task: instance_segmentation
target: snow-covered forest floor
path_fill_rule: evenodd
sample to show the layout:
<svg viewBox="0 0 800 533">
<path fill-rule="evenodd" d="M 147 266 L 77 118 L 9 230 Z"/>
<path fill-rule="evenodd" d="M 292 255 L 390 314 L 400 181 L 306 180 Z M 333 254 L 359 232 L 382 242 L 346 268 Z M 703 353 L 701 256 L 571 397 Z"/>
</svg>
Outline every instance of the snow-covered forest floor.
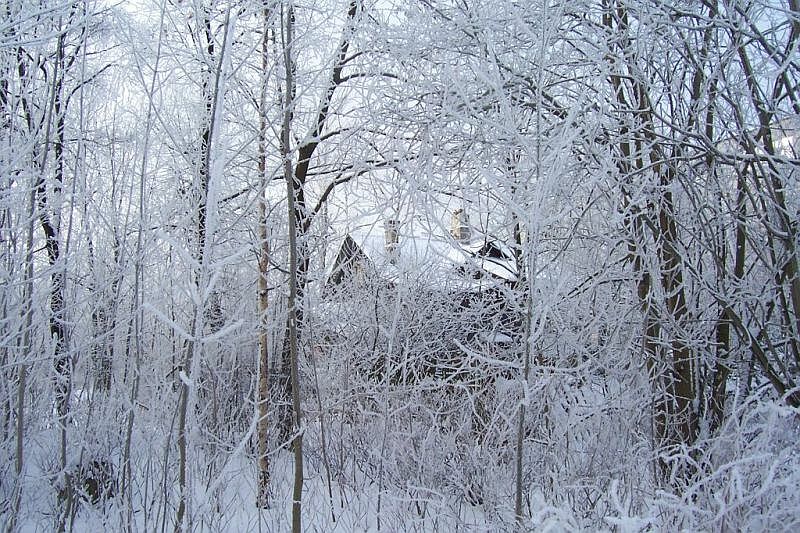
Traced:
<svg viewBox="0 0 800 533">
<path fill-rule="evenodd" d="M 534 401 L 524 460 L 526 529 L 537 531 L 572 531 L 713 530 L 766 531 L 791 530 L 800 520 L 800 496 L 795 488 L 800 478 L 800 424 L 795 410 L 767 401 L 738 406 L 719 436 L 690 454 L 701 461 L 698 474 L 677 492 L 664 491 L 652 483 L 652 455 L 645 432 L 632 440 L 621 438 L 635 421 L 620 418 L 621 404 L 614 397 L 623 391 L 592 383 L 577 388 L 570 404 L 567 397 L 552 398 L 544 432 L 541 403 Z M 320 381 L 331 384 L 322 390 L 324 415 L 310 407 L 304 442 L 303 531 L 502 531 L 515 529 L 513 431 L 502 431 L 503 403 L 512 399 L 506 382 L 506 398 L 498 397 L 487 437 L 479 444 L 466 416 L 457 421 L 437 419 L 434 410 L 444 413 L 442 396 L 425 399 L 426 391 L 397 391 L 342 397 L 334 375 L 322 374 Z M 269 509 L 256 508 L 255 418 L 250 415 L 222 432 L 199 427 L 190 453 L 191 521 L 192 531 L 284 531 L 291 528 L 292 461 L 290 451 L 277 447 L 271 453 L 272 490 Z M 80 499 L 67 523 L 71 531 L 168 531 L 174 528 L 176 494 L 173 420 L 145 401 L 131 438 L 131 476 L 115 471 L 110 495 L 92 503 L 85 484 L 78 484 L 76 498 Z M 26 441 L 27 466 L 17 526 L 22 531 L 50 531 L 57 521 L 59 468 L 54 462 L 60 437 L 47 418 L 36 421 Z M 68 430 L 75 464 L 102 457 L 114 466 L 122 464 L 124 419 L 118 416 L 127 400 L 85 396 L 73 399 L 73 421 Z M 326 446 L 324 454 L 320 437 L 320 420 L 326 424 Z M 11 479 L 11 458 L 6 457 L 4 479 Z M 4 499 L 9 497 L 9 483 L 2 483 Z M 305 402 L 313 406 L 318 400 L 312 393 Z M 9 514 L 3 513 L 3 526 L 8 526 Z"/>
</svg>

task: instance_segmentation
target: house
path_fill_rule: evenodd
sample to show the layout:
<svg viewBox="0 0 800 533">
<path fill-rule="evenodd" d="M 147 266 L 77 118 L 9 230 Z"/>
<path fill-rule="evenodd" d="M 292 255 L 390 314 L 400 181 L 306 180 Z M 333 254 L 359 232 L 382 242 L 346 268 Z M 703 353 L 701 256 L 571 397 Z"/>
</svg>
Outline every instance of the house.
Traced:
<svg viewBox="0 0 800 533">
<path fill-rule="evenodd" d="M 396 219 L 386 219 L 382 234 L 371 226 L 347 233 L 339 245 L 325 282 L 326 292 L 333 292 L 338 288 L 354 284 L 372 283 L 379 280 L 391 285 L 415 280 L 431 287 L 467 293 L 475 293 L 504 286 L 511 287 L 519 281 L 517 260 L 511 247 L 491 235 L 475 231 L 469 224 L 463 211 L 459 209 L 453 213 L 450 233 L 446 235 L 436 235 L 429 232 L 404 232 L 401 239 L 400 222 Z"/>
<path fill-rule="evenodd" d="M 453 211 L 449 233 L 439 234 L 403 226 L 395 219 L 386 220 L 380 232 L 378 224 L 346 233 L 335 251 L 323 292 L 326 300 L 352 302 L 357 312 L 362 312 L 361 323 L 375 323 L 373 341 L 376 346 L 391 333 L 393 342 L 385 342 L 389 351 L 395 350 L 391 381 L 404 382 L 430 377 L 452 380 L 460 374 L 474 377 L 476 370 L 483 374 L 509 371 L 520 344 L 522 318 L 516 300 L 519 271 L 513 249 L 499 239 L 471 227 L 464 211 Z M 374 377 L 385 372 L 386 357 L 378 357 L 367 369 Z"/>
</svg>

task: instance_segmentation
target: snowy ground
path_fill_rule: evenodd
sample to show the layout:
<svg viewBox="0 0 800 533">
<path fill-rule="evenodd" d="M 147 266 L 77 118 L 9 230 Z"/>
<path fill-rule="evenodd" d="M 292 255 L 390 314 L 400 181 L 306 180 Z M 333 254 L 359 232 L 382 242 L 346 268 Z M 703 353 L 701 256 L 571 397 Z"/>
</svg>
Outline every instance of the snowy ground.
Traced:
<svg viewBox="0 0 800 533">
<path fill-rule="evenodd" d="M 629 440 L 636 430 L 614 408 L 616 399 L 625 399 L 624 390 L 584 383 L 569 396 L 549 404 L 549 419 L 559 422 L 546 434 L 536 430 L 527 436 L 524 461 L 526 530 L 534 531 L 586 531 L 703 530 L 793 531 L 800 525 L 800 494 L 796 489 L 800 476 L 800 426 L 795 410 L 768 402 L 741 406 L 716 440 L 697 459 L 702 471 L 679 494 L 653 488 L 650 478 L 651 466 L 645 441 Z M 470 439 L 470 433 L 436 426 L 417 403 L 403 403 L 386 418 L 378 411 L 363 410 L 358 418 L 340 419 L 333 410 L 326 413 L 328 468 L 323 459 L 317 413 L 310 410 L 304 448 L 303 530 L 315 532 L 393 531 L 506 531 L 514 529 L 514 443 L 489 439 L 482 445 Z M 188 480 L 192 491 L 188 511 L 193 531 L 289 531 L 291 524 L 292 455 L 281 448 L 272 453 L 272 506 L 268 509 L 255 508 L 256 462 L 246 426 L 233 439 L 214 441 L 200 431 L 194 433 Z M 94 505 L 83 500 L 67 526 L 68 531 L 173 531 L 177 505 L 176 450 L 169 429 L 173 421 L 152 409 L 142 409 L 133 433 L 131 491 Z M 53 531 L 57 501 L 57 431 L 42 419 L 33 426 L 25 442 L 26 465 L 18 529 L 26 532 Z M 84 435 L 80 426 L 108 416 L 111 428 L 125 419 L 102 410 L 89 416 L 76 401 L 76 417 L 70 429 L 72 442 L 78 447 L 71 456 L 88 458 L 101 449 L 111 451 L 111 458 L 118 466 L 124 445 L 118 433 Z M 3 457 L 3 476 L 12 480 L 13 459 Z M 9 507 L 4 506 L 0 524 L 5 531 L 9 524 Z M 502 404 L 498 398 L 495 429 L 500 433 Z M 542 424 L 541 414 L 531 409 L 531 424 Z M 10 495 L 8 482 L 0 483 L 5 499 Z"/>
</svg>

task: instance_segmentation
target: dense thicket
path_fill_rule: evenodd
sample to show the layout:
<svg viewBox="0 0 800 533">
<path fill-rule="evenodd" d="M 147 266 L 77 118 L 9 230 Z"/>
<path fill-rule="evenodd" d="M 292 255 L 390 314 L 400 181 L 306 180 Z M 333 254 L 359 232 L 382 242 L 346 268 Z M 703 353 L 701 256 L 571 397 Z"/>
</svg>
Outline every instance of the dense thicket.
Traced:
<svg viewBox="0 0 800 533">
<path fill-rule="evenodd" d="M 797 410 L 800 406 L 800 161 L 797 140 L 800 130 L 800 5 L 797 0 L 594 0 L 558 1 L 210 0 L 121 3 L 55 0 L 0 1 L 0 522 L 5 529 L 109 530 L 280 529 L 298 529 L 477 530 L 540 529 L 795 529 L 800 521 Z"/>
</svg>

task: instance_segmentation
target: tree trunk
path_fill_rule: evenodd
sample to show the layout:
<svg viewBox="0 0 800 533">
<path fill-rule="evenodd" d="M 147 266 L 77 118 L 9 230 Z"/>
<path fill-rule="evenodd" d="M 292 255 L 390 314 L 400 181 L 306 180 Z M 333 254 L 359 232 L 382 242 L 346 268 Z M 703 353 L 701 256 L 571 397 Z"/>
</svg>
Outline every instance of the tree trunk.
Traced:
<svg viewBox="0 0 800 533">
<path fill-rule="evenodd" d="M 206 288 L 207 265 L 208 259 L 206 251 L 207 235 L 208 198 L 211 182 L 212 143 L 216 125 L 215 120 L 216 109 L 220 98 L 220 83 L 223 61 L 227 43 L 229 15 L 226 15 L 223 28 L 223 44 L 217 62 L 215 70 L 208 69 L 203 80 L 202 91 L 205 104 L 205 123 L 201 134 L 199 155 L 196 220 L 196 268 L 194 279 L 196 294 L 202 295 Z M 206 305 L 202 301 L 194 310 L 192 329 L 193 338 L 186 343 L 186 351 L 182 368 L 184 375 L 181 386 L 178 409 L 178 430 L 177 443 L 179 454 L 179 503 L 176 516 L 175 531 L 191 530 L 191 522 L 184 524 L 188 498 L 187 479 L 187 420 L 194 381 L 198 378 L 193 373 L 193 366 L 198 363 L 201 356 L 202 345 L 199 339 L 205 330 Z M 206 59 L 211 62 L 216 56 L 214 40 L 211 29 L 211 19 L 207 10 L 203 5 L 201 18 L 202 30 L 206 45 Z"/>
<path fill-rule="evenodd" d="M 294 72 L 292 51 L 294 36 L 294 11 L 291 2 L 286 12 L 284 44 L 283 42 L 286 87 L 283 120 L 281 132 L 281 150 L 283 158 L 284 179 L 287 188 L 289 247 L 289 285 L 288 312 L 289 320 L 288 329 L 293 416 L 293 438 L 292 445 L 294 457 L 294 474 L 292 508 L 292 529 L 294 533 L 301 533 L 301 508 L 303 481 L 303 437 L 298 366 L 297 306 L 298 302 L 298 229 L 296 223 L 296 191 L 291 159 L 291 126 L 294 101 Z"/>
<path fill-rule="evenodd" d="M 300 339 L 304 320 L 304 304 L 308 281 L 310 258 L 308 243 L 309 232 L 316 212 L 311 210 L 307 202 L 305 187 L 311 162 L 320 143 L 327 123 L 334 94 L 344 81 L 342 75 L 351 41 L 351 26 L 361 9 L 361 0 L 350 0 L 348 8 L 343 37 L 339 45 L 331 76 L 311 130 L 301 145 L 297 147 L 297 164 L 290 175 L 284 175 L 294 203 L 289 212 L 289 225 L 294 224 L 296 235 L 296 291 L 294 304 L 289 306 L 290 311 L 287 317 L 284 341 L 281 356 L 281 362 L 276 385 L 278 399 L 276 404 L 279 438 L 284 442 L 288 442 L 292 437 L 289 403 L 295 392 L 290 370 L 291 364 L 291 344 L 289 332 L 294 323 L 295 333 Z M 289 93 L 287 85 L 287 93 L 294 97 L 294 87 Z"/>
<path fill-rule="evenodd" d="M 269 360 L 268 315 L 268 294 L 269 246 L 268 238 L 266 190 L 267 186 L 266 165 L 266 149 L 267 119 L 266 115 L 268 59 L 270 10 L 266 7 L 263 12 L 264 23 L 262 41 L 262 69 L 263 77 L 260 103 L 259 148 L 258 170 L 260 178 L 259 207 L 259 234 L 260 248 L 258 286 L 259 347 L 258 384 L 258 426 L 257 430 L 258 444 L 258 484 L 256 506 L 262 508 L 269 508 L 270 484 L 269 433 Z"/>
<path fill-rule="evenodd" d="M 674 452 L 683 446 L 691 446 L 696 439 L 698 427 L 697 409 L 693 406 L 698 394 L 695 384 L 697 356 L 684 339 L 689 315 L 685 293 L 683 265 L 672 188 L 676 180 L 677 170 L 665 155 L 666 148 L 656 134 L 648 85 L 637 69 L 631 47 L 627 7 L 617 0 L 607 0 L 602 21 L 610 35 L 614 36 L 619 55 L 616 61 L 608 57 L 612 71 L 610 81 L 619 110 L 624 117 L 621 124 L 617 158 L 617 166 L 622 177 L 623 208 L 626 213 L 626 222 L 630 249 L 629 254 L 638 283 L 637 292 L 645 317 L 643 345 L 653 396 L 653 421 L 655 448 L 661 451 Z M 649 175 L 654 183 L 645 206 L 635 204 L 628 191 L 631 181 Z M 682 478 L 688 475 L 686 461 L 678 467 Z M 666 476 L 668 465 L 659 457 L 660 472 Z"/>
</svg>

